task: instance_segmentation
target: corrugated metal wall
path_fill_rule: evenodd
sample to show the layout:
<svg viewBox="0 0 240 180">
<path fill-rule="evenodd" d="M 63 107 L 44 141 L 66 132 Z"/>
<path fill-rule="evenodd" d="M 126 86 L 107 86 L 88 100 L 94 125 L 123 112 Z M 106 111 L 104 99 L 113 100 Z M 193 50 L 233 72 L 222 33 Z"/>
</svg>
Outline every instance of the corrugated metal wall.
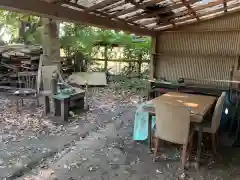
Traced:
<svg viewBox="0 0 240 180">
<path fill-rule="evenodd" d="M 235 30 L 240 27 L 240 16 L 236 14 L 226 17 L 210 21 L 203 22 L 196 25 L 190 25 L 180 29 L 182 31 L 176 32 L 165 32 L 159 35 L 158 40 L 157 53 L 158 53 L 156 65 L 156 74 L 157 78 L 164 77 L 169 80 L 173 80 L 174 81 L 180 78 L 214 79 L 219 80 L 228 80 L 231 68 L 236 62 L 240 53 L 240 30 Z M 227 83 L 214 83 L 214 85 L 221 86 L 227 86 Z M 204 85 L 207 82 L 197 82 Z M 212 30 L 214 31 L 207 31 Z M 187 31 L 189 32 L 182 32 Z"/>
</svg>

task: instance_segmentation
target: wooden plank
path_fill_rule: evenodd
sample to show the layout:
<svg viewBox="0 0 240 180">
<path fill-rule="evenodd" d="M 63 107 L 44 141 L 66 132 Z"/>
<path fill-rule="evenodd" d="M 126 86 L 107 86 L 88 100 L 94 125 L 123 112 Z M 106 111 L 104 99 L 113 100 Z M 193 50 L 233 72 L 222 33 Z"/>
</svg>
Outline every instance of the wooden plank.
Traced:
<svg viewBox="0 0 240 180">
<path fill-rule="evenodd" d="M 182 33 L 187 33 L 185 32 L 190 33 L 195 33 L 210 32 L 240 32 L 240 29 L 238 28 L 233 28 L 227 29 L 229 28 L 225 28 L 223 29 L 208 29 L 194 30 L 196 29 L 192 30 L 191 29 L 189 30 L 165 30 L 164 33 L 173 33 L 177 32 Z M 229 55 L 231 54 L 227 55 L 228 56 L 234 56 L 234 57 L 237 55 Z M 223 56 L 222 54 L 219 56 Z M 214 56 L 216 56 L 215 54 Z"/>
<path fill-rule="evenodd" d="M 95 10 L 100 9 L 106 6 L 108 6 L 115 3 L 119 1 L 120 0 L 104 0 L 86 9 L 85 11 L 88 12 Z"/>
<path fill-rule="evenodd" d="M 167 11 L 160 11 L 160 12 L 158 11 L 150 13 L 141 14 L 130 18 L 126 20 L 128 21 L 126 22 L 133 22 L 141 19 L 153 17 L 158 15 L 159 14 L 163 14 L 169 12 L 169 10 L 165 10 Z M 169 6 L 169 9 L 176 9 L 184 6 L 184 4 L 180 3 L 176 4 L 175 4 L 171 6 Z M 189 0 L 189 4 L 192 4 L 197 2 L 200 0 Z"/>
<path fill-rule="evenodd" d="M 139 9 L 143 9 L 147 7 L 147 6 L 151 6 L 151 5 L 159 3 L 165 0 L 153 0 L 151 1 L 150 1 L 140 4 L 136 6 L 130 7 L 132 8 L 125 9 L 121 11 L 114 14 L 114 15 L 118 16 L 122 16 L 122 15 L 130 13 Z"/>
<path fill-rule="evenodd" d="M 197 7 L 193 7 L 195 11 L 197 11 L 212 7 L 219 5 L 223 3 L 223 0 L 215 0 L 217 1 L 213 1 L 206 4 L 195 6 Z M 233 0 L 224 0 L 227 2 L 231 1 Z"/>
<path fill-rule="evenodd" d="M 190 16 L 193 15 L 197 20 L 198 22 L 200 20 L 195 11 L 194 10 L 186 0 L 181 0 L 181 1 L 187 8 Z"/>
<path fill-rule="evenodd" d="M 117 2 L 108 6 L 106 6 L 101 9 L 101 11 L 108 11 L 117 7 L 121 6 L 125 4 L 125 0 L 123 1 Z"/>
<path fill-rule="evenodd" d="M 106 13 L 98 10 L 93 10 L 95 11 L 91 11 L 94 12 L 96 14 L 98 14 L 104 17 L 111 18 L 113 18 L 126 24 L 127 25 L 128 25 L 124 20 L 117 17 L 113 15 L 109 14 Z M 63 3 L 77 8 L 78 8 L 82 10 L 85 10 L 86 8 L 86 7 L 75 3 L 69 2 L 65 3 Z M 139 26 L 139 24 L 135 23 L 131 23 L 134 25 Z"/>
<path fill-rule="evenodd" d="M 109 62 L 140 62 L 138 60 L 134 60 L 122 59 L 108 59 Z M 104 63 L 105 59 L 93 58 L 92 58 L 93 61 L 103 61 Z M 151 60 L 141 60 L 141 62 L 143 62 L 147 63 Z"/>
<path fill-rule="evenodd" d="M 43 16 L 48 18 L 57 19 L 68 21 L 76 23 L 80 23 L 107 28 L 111 28 L 111 29 L 127 31 L 133 33 L 144 35 L 155 36 L 155 32 L 152 31 L 145 28 L 141 28 L 136 26 L 134 26 L 118 21 L 110 20 L 109 18 L 96 16 L 96 15 L 89 14 L 85 12 L 75 10 L 65 7 L 62 6 L 58 4 L 53 4 L 38 0 L 1 0 L 0 8 L 19 12 L 23 12 L 28 13 L 39 16 Z"/>
</svg>

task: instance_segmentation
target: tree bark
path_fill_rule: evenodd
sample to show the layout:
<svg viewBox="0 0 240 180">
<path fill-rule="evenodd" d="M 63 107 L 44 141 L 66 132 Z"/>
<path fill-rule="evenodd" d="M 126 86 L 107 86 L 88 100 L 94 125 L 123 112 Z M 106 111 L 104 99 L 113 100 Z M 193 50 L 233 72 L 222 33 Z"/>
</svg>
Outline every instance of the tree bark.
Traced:
<svg viewBox="0 0 240 180">
<path fill-rule="evenodd" d="M 138 77 L 142 76 L 141 75 L 141 71 L 142 59 L 142 54 L 139 55 L 138 64 L 138 70 L 137 74 L 138 72 Z"/>
<path fill-rule="evenodd" d="M 60 50 L 59 31 L 59 22 L 56 21 L 51 19 L 46 18 L 42 18 L 43 28 L 43 54 L 48 56 L 49 57 L 49 61 L 47 62 L 43 62 L 43 65 L 49 65 L 56 64 L 60 64 Z"/>
<path fill-rule="evenodd" d="M 107 72 L 108 68 L 108 53 L 107 55 L 108 48 L 106 45 L 104 48 L 104 60 L 105 58 L 104 67 L 104 71 Z"/>
</svg>

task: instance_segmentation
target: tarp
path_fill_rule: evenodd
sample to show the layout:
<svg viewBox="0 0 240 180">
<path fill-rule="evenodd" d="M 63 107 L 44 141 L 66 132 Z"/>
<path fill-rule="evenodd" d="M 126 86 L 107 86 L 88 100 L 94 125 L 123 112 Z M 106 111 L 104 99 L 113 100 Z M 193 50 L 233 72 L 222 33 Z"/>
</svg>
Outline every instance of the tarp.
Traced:
<svg viewBox="0 0 240 180">
<path fill-rule="evenodd" d="M 93 86 L 105 86 L 107 85 L 106 74 L 103 72 L 76 72 L 69 76 L 68 81 L 71 84 L 84 85 L 86 85 L 85 84 L 87 80 L 88 85 Z"/>
</svg>

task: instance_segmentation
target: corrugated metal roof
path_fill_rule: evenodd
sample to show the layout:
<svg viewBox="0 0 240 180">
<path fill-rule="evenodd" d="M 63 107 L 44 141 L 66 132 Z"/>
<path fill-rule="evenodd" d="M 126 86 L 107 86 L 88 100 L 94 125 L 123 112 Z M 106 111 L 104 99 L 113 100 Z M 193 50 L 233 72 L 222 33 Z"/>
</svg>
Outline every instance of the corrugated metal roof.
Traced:
<svg viewBox="0 0 240 180">
<path fill-rule="evenodd" d="M 75 3 L 78 8 L 81 7 L 84 11 L 88 11 L 89 13 L 98 14 L 118 20 L 125 21 L 128 23 L 141 26 L 152 30 L 156 30 L 174 27 L 181 24 L 187 24 L 215 17 L 225 13 L 232 10 L 240 10 L 240 0 L 70 0 L 72 7 Z M 67 1 L 62 4 L 68 4 L 68 1 Z"/>
<path fill-rule="evenodd" d="M 194 23 L 224 15 L 234 12 L 240 11 L 240 0 L 21 0 L 21 2 L 18 0 L 2 0 L 0 6 L 7 9 L 19 11 L 23 11 L 29 13 L 33 13 L 37 15 L 45 15 L 52 18 L 62 19 L 77 22 L 81 22 L 88 24 L 104 27 L 123 30 L 145 34 L 153 36 L 157 34 L 157 31 L 171 28 L 175 28 L 180 25 Z"/>
</svg>

